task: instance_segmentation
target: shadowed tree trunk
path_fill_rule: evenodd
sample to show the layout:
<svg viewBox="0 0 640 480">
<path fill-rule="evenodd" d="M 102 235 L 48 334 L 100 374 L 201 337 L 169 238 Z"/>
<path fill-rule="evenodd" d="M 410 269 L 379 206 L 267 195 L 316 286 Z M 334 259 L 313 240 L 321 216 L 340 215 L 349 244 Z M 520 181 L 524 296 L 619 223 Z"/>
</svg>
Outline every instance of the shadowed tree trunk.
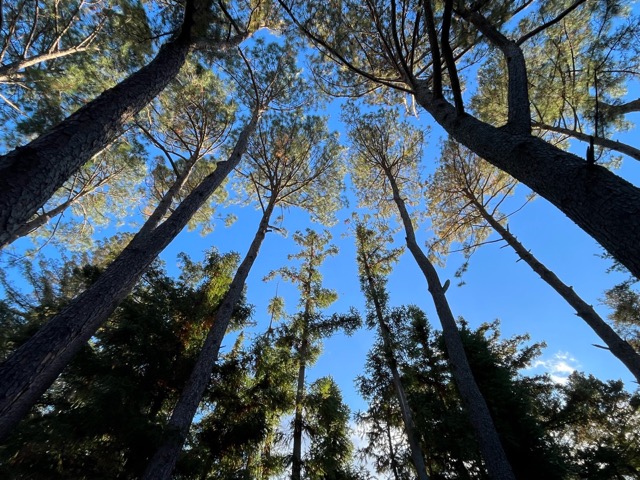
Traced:
<svg viewBox="0 0 640 480">
<path fill-rule="evenodd" d="M 37 333 L 10 355 L 0 367 L 0 440 L 4 438 L 55 380 L 62 370 L 78 351 L 104 322 L 131 290 L 144 271 L 185 226 L 198 209 L 210 196 L 239 162 L 247 147 L 249 138 L 255 130 L 261 113 L 255 113 L 241 133 L 228 161 L 218 163 L 217 169 L 204 179 L 166 220 L 155 228 L 136 235 L 115 260 L 108 266 L 95 283 L 75 299 L 41 328 Z M 161 203 L 158 208 L 168 208 L 170 202 Z"/>
</svg>

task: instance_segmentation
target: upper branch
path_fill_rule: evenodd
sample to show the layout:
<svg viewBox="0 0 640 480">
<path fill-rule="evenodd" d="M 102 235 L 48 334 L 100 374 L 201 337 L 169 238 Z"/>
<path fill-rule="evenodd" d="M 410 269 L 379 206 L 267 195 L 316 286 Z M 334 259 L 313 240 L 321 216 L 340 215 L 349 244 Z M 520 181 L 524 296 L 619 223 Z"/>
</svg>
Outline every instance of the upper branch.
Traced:
<svg viewBox="0 0 640 480">
<path fill-rule="evenodd" d="M 462 7 L 457 7 L 456 13 L 479 30 L 493 45 L 500 49 L 506 60 L 508 75 L 508 120 L 507 127 L 514 132 L 530 134 L 531 128 L 531 117 L 529 101 L 527 70 L 523 52 L 517 43 L 509 39 L 503 34 L 487 19 L 479 13 Z"/>
</svg>

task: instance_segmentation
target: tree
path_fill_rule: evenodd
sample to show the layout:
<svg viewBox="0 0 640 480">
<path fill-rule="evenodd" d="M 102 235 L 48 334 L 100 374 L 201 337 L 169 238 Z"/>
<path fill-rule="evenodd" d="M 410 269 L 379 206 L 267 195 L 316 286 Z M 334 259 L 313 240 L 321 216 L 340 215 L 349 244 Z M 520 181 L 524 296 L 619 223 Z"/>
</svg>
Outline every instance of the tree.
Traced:
<svg viewBox="0 0 640 480">
<path fill-rule="evenodd" d="M 629 212 L 640 212 L 640 190 L 604 168 L 565 151 L 531 134 L 530 96 L 527 65 L 523 52 L 528 41 L 575 10 L 586 7 L 584 0 L 578 0 L 565 9 L 561 8 L 542 25 L 512 39 L 504 31 L 509 20 L 522 11 L 530 2 L 494 2 L 475 5 L 472 9 L 452 0 L 440 2 L 436 10 L 431 2 L 408 0 L 378 2 L 371 0 L 366 2 L 348 1 L 335 4 L 301 2 L 280 0 L 281 4 L 297 27 L 320 51 L 318 77 L 326 79 L 327 89 L 334 85 L 346 85 L 351 95 L 384 91 L 370 101 L 398 102 L 407 94 L 456 140 L 498 168 L 508 173 L 557 207 L 631 271 L 635 276 L 640 277 L 640 248 L 635 240 L 640 234 L 640 222 L 629 222 Z M 507 71 L 506 125 L 485 123 L 465 109 L 460 74 L 466 62 L 472 63 L 482 41 L 492 46 L 488 53 L 504 57 Z M 540 10 L 547 4 L 540 2 Z"/>
<path fill-rule="evenodd" d="M 380 110 L 375 113 L 358 115 L 356 111 L 351 111 L 349 133 L 353 146 L 353 178 L 360 201 L 372 197 L 370 189 L 375 187 L 379 204 L 389 203 L 391 198 L 405 231 L 407 246 L 426 279 L 442 328 L 453 375 L 476 435 L 491 477 L 497 479 L 514 478 L 485 399 L 479 389 L 469 365 L 455 320 L 445 295 L 448 284 L 443 285 L 434 266 L 418 245 L 413 224 L 404 199 L 411 198 L 411 194 L 419 185 L 418 165 L 422 147 L 422 134 L 405 123 L 399 123 L 393 110 Z"/>
<path fill-rule="evenodd" d="M 258 127 L 257 133 L 249 142 L 247 167 L 241 174 L 255 194 L 262 211 L 262 215 L 256 232 L 247 252 L 236 273 L 227 293 L 213 316 L 213 322 L 192 373 L 169 420 L 164 441 L 148 465 L 143 478 L 156 480 L 170 476 L 203 393 L 208 383 L 212 366 L 217 359 L 220 346 L 228 326 L 231 314 L 243 290 L 247 278 L 270 227 L 271 216 L 277 205 L 297 206 L 306 210 L 317 217 L 326 218 L 332 214 L 331 208 L 337 205 L 342 183 L 338 161 L 339 149 L 334 137 L 328 134 L 324 122 L 318 117 L 305 117 L 301 114 L 289 115 L 287 119 L 281 114 L 265 115 L 265 122 Z"/>
<path fill-rule="evenodd" d="M 551 410 L 547 422 L 547 427 L 560 441 L 571 449 L 572 469 L 575 478 L 587 478 L 596 480 L 634 478 L 640 477 L 640 458 L 638 454 L 640 441 L 637 428 L 640 417 L 638 410 L 639 400 L 637 392 L 633 394 L 626 392 L 621 381 L 600 381 L 592 376 L 574 372 L 569 378 L 566 384 L 559 387 L 557 402 Z"/>
<path fill-rule="evenodd" d="M 289 260 L 300 260 L 300 267 L 283 267 L 270 273 L 268 278 L 277 275 L 297 286 L 300 294 L 299 304 L 301 311 L 292 318 L 291 324 L 284 328 L 293 346 L 298 366 L 298 370 L 293 427 L 292 480 L 301 480 L 303 467 L 302 446 L 304 423 L 303 413 L 306 395 L 306 369 L 315 362 L 321 350 L 321 339 L 330 336 L 340 330 L 344 330 L 348 334 L 353 332 L 359 325 L 359 318 L 353 312 L 349 315 L 335 315 L 328 317 L 322 315 L 321 310 L 328 308 L 337 298 L 337 293 L 322 286 L 322 276 L 319 269 L 327 257 L 337 255 L 337 247 L 328 244 L 332 237 L 326 230 L 322 235 L 308 228 L 305 233 L 296 232 L 293 239 L 301 248 L 300 253 L 288 255 Z"/>
<path fill-rule="evenodd" d="M 306 427 L 310 435 L 309 453 L 305 462 L 305 478 L 312 480 L 358 480 L 358 476 L 351 466 L 353 447 L 349 434 L 349 423 L 350 411 L 348 406 L 344 404 L 339 387 L 331 377 L 322 377 L 314 382 L 310 387 L 305 402 L 307 412 Z"/>
<path fill-rule="evenodd" d="M 212 24 L 214 13 L 210 12 L 211 1 L 188 0 L 178 34 L 161 48 L 153 61 L 98 97 L 28 144 L 0 157 L 0 246 L 4 246 L 11 235 L 37 211 L 64 183 L 74 173 L 93 156 L 112 142 L 121 132 L 125 124 L 152 100 L 175 77 L 185 61 L 190 50 L 200 42 L 206 41 L 210 47 L 221 52 L 234 47 L 249 36 L 257 25 L 251 11 L 244 26 L 231 17 L 227 18 L 228 12 L 223 4 L 217 5 L 221 11 L 216 12 L 229 29 L 227 34 L 209 32 L 210 28 L 221 27 Z"/>
<path fill-rule="evenodd" d="M 438 242 L 446 250 L 452 241 L 458 241 L 466 245 L 463 249 L 470 252 L 487 237 L 487 227 L 493 229 L 516 253 L 519 257 L 566 301 L 575 309 L 577 313 L 605 343 L 609 349 L 629 370 L 640 382 L 640 356 L 633 347 L 618 335 L 595 310 L 520 243 L 506 225 L 508 215 L 500 214 L 499 207 L 516 186 L 516 182 L 501 172 L 496 170 L 469 151 L 450 141 L 445 145 L 438 169 L 429 182 L 428 202 Z"/>
<path fill-rule="evenodd" d="M 529 70 L 530 96 L 533 129 L 552 142 L 572 138 L 586 143 L 585 148 L 591 143 L 599 148 L 594 153 L 594 159 L 604 160 L 616 151 L 639 161 L 640 152 L 636 147 L 610 139 L 615 132 L 628 129 L 630 124 L 624 115 L 638 109 L 640 102 L 636 100 L 624 101 L 628 80 L 638 72 L 637 54 L 638 46 L 634 33 L 637 29 L 638 19 L 631 14 L 628 6 L 620 2 L 587 2 L 579 9 L 580 2 L 573 2 L 563 18 L 528 39 L 523 53 Z M 506 83 L 502 80 L 506 69 L 503 61 L 494 57 L 488 61 L 479 78 L 479 87 L 471 102 L 474 109 L 484 120 L 493 123 L 505 115 L 497 105 L 495 98 L 506 99 Z M 518 34 L 523 35 L 540 25 L 544 25 L 563 11 L 564 5 L 558 1 L 558 5 L 548 4 L 530 16 L 523 18 L 515 28 Z"/>
<path fill-rule="evenodd" d="M 367 323 L 370 329 L 377 325 L 379 336 L 382 340 L 382 352 L 388 368 L 391 372 L 395 392 L 401 413 L 404 429 L 411 451 L 412 462 L 419 479 L 428 480 L 424 456 L 419 443 L 419 436 L 416 430 L 412 412 L 407 400 L 395 353 L 398 343 L 394 341 L 386 319 L 389 313 L 388 300 L 389 296 L 386 290 L 386 277 L 390 272 L 403 250 L 399 249 L 389 250 L 384 247 L 389 241 L 387 229 L 379 225 L 378 232 L 368 228 L 366 224 L 357 222 L 355 232 L 358 254 L 357 259 L 359 268 L 361 287 L 367 301 Z"/>
<path fill-rule="evenodd" d="M 495 322 L 471 331 L 464 322 L 460 331 L 472 368 L 496 421 L 496 425 L 517 478 L 567 478 L 568 460 L 564 447 L 554 440 L 553 433 L 547 427 L 544 409 L 552 403 L 547 397 L 552 388 L 546 378 L 522 378 L 517 372 L 527 366 L 540 352 L 541 345 L 522 345 L 528 338 L 524 335 L 502 340 Z M 489 478 L 470 429 L 470 425 L 446 364 L 446 356 L 442 334 L 431 329 L 423 313 L 414 306 L 394 310 L 390 320 L 390 327 L 396 340 L 404 346 L 399 362 L 402 366 L 408 399 L 414 407 L 416 423 L 429 454 L 427 462 L 431 478 Z M 366 375 L 359 379 L 359 387 L 369 400 L 377 398 L 382 391 L 391 389 L 392 379 L 390 370 L 375 368 L 376 358 L 381 356 L 381 342 L 369 352 Z M 368 414 L 374 418 L 379 410 L 370 403 Z M 400 413 L 396 408 L 394 415 L 399 422 Z"/>
<path fill-rule="evenodd" d="M 236 255 L 211 251 L 204 262 L 196 263 L 182 255 L 182 274 L 177 279 L 169 278 L 157 262 L 143 276 L 132 292 L 93 338 L 91 345 L 85 346 L 3 448 L 1 466 L 3 477 L 10 478 L 138 478 L 160 435 L 162 423 L 188 375 L 206 330 L 206 323 L 203 318 L 209 308 L 220 301 L 229 283 L 238 259 Z M 44 298 L 27 310 L 20 309 L 20 318 L 16 323 L 17 330 L 29 330 L 42 321 L 42 310 L 48 308 L 59 309 L 82 284 L 94 281 L 102 267 L 90 264 L 82 265 L 73 260 L 64 264 L 59 281 L 43 274 L 36 279 L 49 283 L 48 289 L 55 293 L 49 299 Z M 240 326 L 245 323 L 250 310 L 243 304 L 235 311 L 235 325 Z"/>
</svg>

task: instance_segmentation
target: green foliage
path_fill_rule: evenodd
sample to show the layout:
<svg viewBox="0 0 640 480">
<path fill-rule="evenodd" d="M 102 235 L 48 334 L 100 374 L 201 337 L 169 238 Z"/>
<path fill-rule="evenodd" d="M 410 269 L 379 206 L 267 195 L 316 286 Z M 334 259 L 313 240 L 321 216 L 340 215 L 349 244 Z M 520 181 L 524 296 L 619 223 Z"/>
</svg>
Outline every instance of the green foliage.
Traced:
<svg viewBox="0 0 640 480">
<path fill-rule="evenodd" d="M 151 151 L 159 152 L 150 163 L 151 176 L 147 181 L 145 214 L 150 215 L 158 203 L 171 191 L 171 202 L 165 216 L 169 215 L 201 182 L 204 178 L 216 169 L 216 162 L 226 157 L 228 148 L 224 148 L 235 118 L 236 104 L 231 98 L 229 87 L 213 73 L 198 64 L 187 62 L 178 76 L 157 99 L 138 115 L 137 125 Z M 226 191 L 220 187 L 212 196 L 209 202 L 201 207 L 190 220 L 188 229 L 200 228 L 203 235 L 212 232 L 216 205 L 226 200 Z M 177 191 L 173 192 L 174 185 L 179 187 Z"/>
<path fill-rule="evenodd" d="M 480 206 L 501 224 L 505 224 L 508 216 L 500 212 L 499 208 L 508 197 L 512 195 L 517 185 L 517 181 L 504 172 L 495 168 L 461 145 L 451 139 L 444 144 L 438 166 L 435 172 L 426 183 L 426 192 L 427 206 L 435 237 L 428 244 L 431 257 L 443 265 L 453 245 L 459 244 L 467 259 L 474 253 L 477 248 L 485 243 L 493 230 L 478 210 Z"/>
<path fill-rule="evenodd" d="M 349 480 L 358 478 L 351 465 L 353 453 L 353 447 L 350 437 L 349 421 L 350 415 L 350 408 L 344 404 L 340 390 L 334 380 L 330 377 L 322 377 L 314 382 L 309 388 L 305 401 L 306 416 L 305 421 L 305 427 L 310 439 L 309 451 L 305 460 L 305 478 L 312 480 Z"/>
<path fill-rule="evenodd" d="M 335 213 L 342 204 L 341 192 L 343 188 L 344 171 L 341 157 L 342 149 L 337 140 L 337 134 L 328 132 L 325 119 L 317 116 L 305 115 L 300 109 L 292 112 L 273 114 L 267 114 L 259 126 L 258 131 L 250 141 L 245 164 L 240 170 L 240 181 L 236 190 L 245 192 L 252 201 L 258 200 L 263 212 L 269 202 L 285 207 L 296 207 L 307 211 L 313 220 L 325 224 L 335 223 Z"/>
<path fill-rule="evenodd" d="M 178 281 L 168 277 L 157 263 L 145 274 L 132 293 L 54 384 L 0 452 L 2 478 L 137 478 L 142 472 L 160 437 L 162 427 L 191 370 L 205 334 L 210 313 L 228 286 L 237 258 L 212 252 L 204 265 L 198 265 L 185 258 L 186 271 Z M 67 300 L 58 294 L 73 291 L 94 280 L 100 271 L 99 267 L 87 266 L 80 268 L 68 262 L 60 280 L 48 287 L 40 295 L 44 301 L 33 308 L 19 310 L 17 306 L 3 304 L 3 320 L 18 338 L 41 321 L 43 309 L 56 309 Z M 243 306 L 236 311 L 236 322 L 241 325 L 246 322 L 249 309 Z M 2 349 L 10 349 L 16 341 L 11 338 L 3 339 Z"/>
<path fill-rule="evenodd" d="M 367 208 L 386 218 L 397 215 L 397 208 L 393 200 L 393 193 L 387 174 L 395 179 L 401 196 L 408 205 L 415 205 L 420 202 L 422 195 L 420 160 L 422 156 L 424 144 L 424 132 L 412 126 L 407 122 L 401 121 L 398 111 L 393 109 L 379 109 L 373 112 L 362 113 L 352 105 L 344 109 L 343 118 L 349 128 L 348 134 L 351 142 L 350 172 L 360 207 Z"/>
</svg>

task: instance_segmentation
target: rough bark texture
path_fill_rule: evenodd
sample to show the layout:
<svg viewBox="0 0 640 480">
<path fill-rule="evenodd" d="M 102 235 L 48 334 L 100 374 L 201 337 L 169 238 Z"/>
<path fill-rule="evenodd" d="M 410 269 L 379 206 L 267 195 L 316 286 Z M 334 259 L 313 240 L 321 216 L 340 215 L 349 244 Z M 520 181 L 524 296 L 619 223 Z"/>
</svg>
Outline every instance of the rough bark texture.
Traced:
<svg viewBox="0 0 640 480">
<path fill-rule="evenodd" d="M 609 349 L 630 371 L 640 384 L 640 356 L 629 343 L 624 340 L 599 316 L 592 306 L 587 303 L 569 286 L 565 284 L 550 270 L 539 261 L 504 227 L 474 198 L 468 198 L 480 214 L 491 226 L 515 251 L 520 258 L 524 261 L 549 285 L 557 292 L 575 309 L 578 316 L 582 318 L 605 343 Z"/>
<path fill-rule="evenodd" d="M 227 162 L 220 162 L 217 169 L 203 180 L 180 205 L 167 220 L 151 231 L 136 235 L 130 243 L 108 267 L 94 284 L 76 298 L 37 332 L 34 336 L 17 349 L 0 367 L 0 441 L 8 435 L 12 429 L 53 382 L 71 359 L 105 321 L 131 290 L 147 267 L 184 227 L 195 213 L 239 162 L 247 147 L 249 137 L 255 129 L 259 118 L 257 113 L 242 132 Z"/>
<path fill-rule="evenodd" d="M 413 226 L 404 202 L 400 195 L 395 179 L 388 169 L 385 173 L 393 190 L 393 199 L 397 206 L 405 229 L 407 246 L 424 275 L 441 323 L 446 349 L 454 380 L 466 409 L 489 475 L 492 480 L 516 480 L 502 445 L 486 402 L 473 376 L 456 323 L 445 295 L 445 290 L 442 286 L 435 268 L 422 251 L 416 241 Z"/>
<path fill-rule="evenodd" d="M 124 124 L 152 100 L 177 74 L 186 59 L 190 47 L 188 42 L 181 38 L 164 46 L 152 62 L 80 109 L 55 127 L 28 144 L 0 157 L 0 246 L 4 246 L 13 232 L 30 219 L 36 212 L 79 168 L 120 134 Z"/>
<path fill-rule="evenodd" d="M 508 173 L 557 207 L 631 271 L 633 275 L 640 278 L 640 222 L 640 189 L 604 168 L 597 165 L 588 165 L 584 159 L 559 149 L 531 135 L 511 133 L 504 129 L 494 127 L 466 114 L 457 115 L 454 107 L 445 100 L 437 99 L 422 85 L 415 93 L 417 102 L 430 113 L 437 122 L 456 140 L 498 168 Z"/>
<path fill-rule="evenodd" d="M 371 274 L 367 258 L 363 255 L 363 264 L 367 281 L 371 294 L 380 331 L 383 341 L 383 345 L 387 364 L 391 371 L 394 386 L 400 407 L 405 433 L 407 437 L 410 448 L 412 461 L 416 470 L 419 480 L 429 480 L 426 468 L 424 457 L 420 447 L 412 412 L 408 403 L 391 342 L 391 333 L 385 321 L 382 306 L 376 294 L 375 282 Z"/>
<path fill-rule="evenodd" d="M 244 259 L 237 271 L 228 290 L 215 314 L 212 326 L 208 333 L 193 370 L 172 413 L 171 417 L 166 427 L 164 440 L 150 461 L 142 478 L 146 480 L 161 480 L 170 479 L 173 470 L 178 459 L 189 429 L 210 379 L 212 370 L 217 359 L 220 347 L 230 321 L 234 309 L 241 297 L 245 282 L 258 254 L 259 250 L 268 230 L 269 220 L 276 202 L 270 202 L 264 212 L 256 234 Z"/>
</svg>

